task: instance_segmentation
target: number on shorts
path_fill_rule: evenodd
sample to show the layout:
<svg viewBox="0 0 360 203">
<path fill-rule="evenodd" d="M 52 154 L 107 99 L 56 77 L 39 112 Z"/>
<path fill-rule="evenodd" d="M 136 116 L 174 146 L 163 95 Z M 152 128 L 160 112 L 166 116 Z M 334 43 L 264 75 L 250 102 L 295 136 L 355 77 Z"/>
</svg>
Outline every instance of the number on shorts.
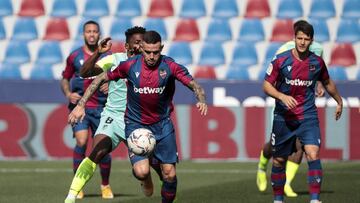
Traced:
<svg viewBox="0 0 360 203">
<path fill-rule="evenodd" d="M 109 117 L 108 116 L 105 122 L 105 123 L 110 124 L 112 123 L 113 119 L 114 118 Z"/>
<path fill-rule="evenodd" d="M 273 145 L 274 147 L 275 143 L 275 135 L 273 132 L 271 135 L 271 145 Z"/>
</svg>

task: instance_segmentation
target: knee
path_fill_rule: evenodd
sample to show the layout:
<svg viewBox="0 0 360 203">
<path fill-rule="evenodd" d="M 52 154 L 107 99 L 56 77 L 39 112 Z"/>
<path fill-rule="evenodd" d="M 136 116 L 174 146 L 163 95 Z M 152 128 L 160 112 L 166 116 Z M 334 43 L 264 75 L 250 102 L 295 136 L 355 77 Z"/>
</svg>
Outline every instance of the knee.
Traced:
<svg viewBox="0 0 360 203">
<path fill-rule="evenodd" d="M 319 156 L 317 152 L 313 152 L 311 153 L 307 153 L 306 156 L 308 161 L 314 161 L 320 158 L 319 157 Z"/>
<path fill-rule="evenodd" d="M 133 167 L 133 173 L 134 177 L 141 181 L 146 179 L 149 176 L 150 172 L 149 168 L 143 167 Z"/>
<path fill-rule="evenodd" d="M 284 168 L 285 167 L 286 159 L 281 157 L 273 157 L 273 166 L 281 168 Z"/>
<path fill-rule="evenodd" d="M 163 168 L 162 172 L 163 178 L 165 181 L 172 182 L 176 177 L 176 175 L 175 168 Z"/>
<path fill-rule="evenodd" d="M 76 138 L 76 145 L 80 147 L 86 147 L 87 141 L 87 139 L 83 138 Z"/>
</svg>

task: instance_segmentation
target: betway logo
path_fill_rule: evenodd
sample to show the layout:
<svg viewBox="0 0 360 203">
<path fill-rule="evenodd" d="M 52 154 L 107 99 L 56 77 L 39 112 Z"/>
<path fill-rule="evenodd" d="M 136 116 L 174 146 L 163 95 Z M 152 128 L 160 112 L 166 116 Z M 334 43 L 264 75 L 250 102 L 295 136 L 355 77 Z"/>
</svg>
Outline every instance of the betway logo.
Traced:
<svg viewBox="0 0 360 203">
<path fill-rule="evenodd" d="M 134 87 L 134 92 L 142 94 L 162 94 L 165 88 L 165 86 L 161 87 L 155 88 L 146 87 L 140 88 Z"/>
<path fill-rule="evenodd" d="M 306 86 L 308 87 L 312 85 L 313 81 L 309 80 L 299 80 L 301 79 L 290 80 L 287 78 L 285 78 L 286 82 L 286 84 L 288 84 L 296 86 Z"/>
</svg>

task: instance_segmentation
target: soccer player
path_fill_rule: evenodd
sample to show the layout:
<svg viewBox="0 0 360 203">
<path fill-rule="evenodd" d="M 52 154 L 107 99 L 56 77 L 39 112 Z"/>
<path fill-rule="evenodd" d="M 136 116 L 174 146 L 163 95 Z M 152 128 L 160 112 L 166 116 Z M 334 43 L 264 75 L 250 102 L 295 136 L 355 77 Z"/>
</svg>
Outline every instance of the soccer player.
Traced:
<svg viewBox="0 0 360 203">
<path fill-rule="evenodd" d="M 121 141 L 125 141 L 125 135 L 124 130 L 125 126 L 124 121 L 124 117 L 126 102 L 126 93 L 127 89 L 125 80 L 118 80 L 117 82 L 113 81 L 109 81 L 109 90 L 106 105 L 101 114 L 100 123 L 95 133 L 92 151 L 89 156 L 82 161 L 74 177 L 67 197 L 65 202 L 75 202 L 75 196 L 79 193 L 86 183 L 92 176 L 96 168 L 96 165 L 100 163 L 104 156 L 108 155 L 111 151 L 115 150 Z M 125 33 L 126 39 L 125 48 L 127 53 L 115 53 L 98 60 L 101 55 L 108 52 L 111 47 L 110 38 L 107 38 L 101 41 L 97 49 L 91 57 L 86 61 L 81 69 L 80 74 L 83 77 L 91 77 L 108 70 L 112 70 L 118 66 L 123 61 L 140 53 L 139 46 L 145 32 L 145 28 L 136 26 L 129 29 Z M 80 174 L 83 174 L 82 178 Z"/>
<path fill-rule="evenodd" d="M 295 48 L 284 52 L 276 56 L 267 69 L 263 86 L 265 93 L 276 99 L 276 104 L 274 112 L 273 127 L 271 135 L 271 142 L 273 153 L 273 162 L 271 178 L 275 203 L 279 203 L 284 201 L 284 186 L 286 181 L 285 166 L 287 158 L 295 149 L 295 145 L 296 139 L 299 139 L 304 149 L 308 164 L 308 179 L 310 199 L 310 203 L 315 203 L 320 202 L 320 191 L 322 179 L 322 169 L 319 154 L 320 141 L 321 141 L 318 117 L 315 102 L 315 89 L 316 81 L 321 81 L 325 89 L 335 100 L 338 103 L 335 111 L 335 120 L 340 119 L 343 105 L 342 100 L 333 81 L 329 77 L 327 68 L 322 58 L 309 51 L 309 48 L 313 40 L 314 31 L 312 25 L 302 20 L 295 28 Z"/>
<path fill-rule="evenodd" d="M 303 157 L 303 152 L 299 139 L 296 143 L 297 147 L 297 151 L 290 155 L 286 163 L 286 183 L 284 187 L 284 192 L 286 196 L 291 197 L 297 197 L 297 193 L 295 193 L 291 187 L 291 183 L 297 173 L 298 169 Z M 259 159 L 258 168 L 256 181 L 258 189 L 262 192 L 266 190 L 267 186 L 267 182 L 266 171 L 269 160 L 272 156 L 272 151 L 270 142 L 267 142 L 263 147 Z M 321 44 L 317 42 L 313 41 L 310 46 L 309 50 L 315 54 L 322 57 L 323 53 L 323 49 Z M 292 40 L 282 45 L 277 51 L 276 54 L 277 55 L 291 49 L 295 48 L 295 42 L 296 41 Z M 321 83 L 319 81 L 316 87 L 316 96 L 320 97 L 324 95 L 324 89 Z M 302 19 L 294 23 L 294 31 L 297 25 L 302 23 Z"/>
<path fill-rule="evenodd" d="M 104 82 L 111 80 L 118 80 L 121 78 L 126 78 L 128 87 L 127 94 L 127 104 L 125 114 L 125 134 L 127 138 L 132 131 L 138 128 L 146 128 L 152 131 L 156 138 L 157 142 L 152 156 L 159 160 L 162 174 L 162 186 L 161 190 L 162 202 L 173 202 L 175 198 L 177 189 L 177 180 L 175 167 L 178 160 L 177 154 L 176 139 L 173 125 L 170 116 L 173 109 L 172 99 L 175 91 L 175 80 L 179 80 L 184 85 L 193 91 L 198 101 L 196 105 L 201 115 L 206 115 L 207 109 L 204 90 L 192 77 L 184 66 L 178 64 L 171 58 L 160 54 L 163 47 L 159 33 L 155 31 L 147 31 L 144 35 L 141 45 L 142 54 L 134 57 L 122 63 L 113 71 L 101 74 L 96 78 L 80 100 L 69 119 L 69 123 L 75 123 L 82 120 L 85 116 L 84 105 L 97 88 Z M 144 156 L 138 156 L 129 151 L 129 157 L 133 167 L 133 173 L 136 178 L 141 181 L 141 185 L 144 192 L 147 196 L 151 196 L 153 192 L 153 185 L 150 172 L 150 167 L 149 158 Z"/>
<path fill-rule="evenodd" d="M 69 104 L 68 106 L 70 111 L 74 108 L 86 89 L 91 83 L 93 79 L 83 79 L 80 75 L 81 67 L 85 61 L 95 53 L 100 36 L 100 28 L 97 22 L 93 21 L 87 21 L 83 26 L 83 35 L 85 44 L 72 52 L 67 58 L 65 69 L 62 74 L 61 87 L 64 94 L 69 100 Z M 104 84 L 100 90 L 93 95 L 85 107 L 87 115 L 82 123 L 77 123 L 72 126 L 73 134 L 76 140 L 76 145 L 73 154 L 73 170 L 75 174 L 80 164 L 85 157 L 89 128 L 93 134 L 96 130 L 100 121 L 100 115 L 105 104 L 106 98 L 107 84 Z M 106 199 L 113 199 L 113 194 L 109 184 L 109 180 L 111 165 L 111 158 L 110 154 L 102 159 L 100 163 L 100 171 L 102 180 L 100 188 L 101 186 L 102 197 Z M 82 199 L 85 196 L 82 190 L 76 198 Z M 103 53 L 101 56 L 102 57 L 110 53 Z"/>
</svg>

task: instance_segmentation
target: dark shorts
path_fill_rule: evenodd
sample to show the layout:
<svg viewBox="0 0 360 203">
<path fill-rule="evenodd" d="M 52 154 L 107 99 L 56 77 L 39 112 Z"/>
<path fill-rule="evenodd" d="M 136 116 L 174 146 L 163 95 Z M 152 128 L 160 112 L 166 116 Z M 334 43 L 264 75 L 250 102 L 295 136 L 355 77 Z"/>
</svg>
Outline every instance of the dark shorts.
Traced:
<svg viewBox="0 0 360 203">
<path fill-rule="evenodd" d="M 287 157 L 296 150 L 296 138 L 298 138 L 302 145 L 316 145 L 320 147 L 321 139 L 320 134 L 319 121 L 315 118 L 311 119 L 307 119 L 295 121 L 285 121 L 282 116 L 274 116 L 272 133 L 270 137 L 270 142 L 272 146 L 273 154 L 274 157 Z"/>
<path fill-rule="evenodd" d="M 93 136 L 93 134 L 94 134 L 99 125 L 101 116 L 101 111 L 102 113 L 103 108 L 99 108 L 97 109 L 85 109 L 85 112 L 86 114 L 82 122 L 79 122 L 73 125 L 72 128 L 73 132 L 75 133 L 81 130 L 86 130 L 90 128 Z"/>
<path fill-rule="evenodd" d="M 133 130 L 140 128 L 145 128 L 150 130 L 155 135 L 156 141 L 156 145 L 154 151 L 152 155 L 156 158 L 162 163 L 167 163 L 172 164 L 178 162 L 178 156 L 176 142 L 175 131 L 172 122 L 170 118 L 167 118 L 154 124 L 150 125 L 145 125 L 126 119 L 125 122 L 125 133 L 126 139 L 130 135 Z M 129 151 L 128 150 L 130 160 L 132 165 L 141 160 L 149 158 L 148 157 L 136 155 Z"/>
</svg>

